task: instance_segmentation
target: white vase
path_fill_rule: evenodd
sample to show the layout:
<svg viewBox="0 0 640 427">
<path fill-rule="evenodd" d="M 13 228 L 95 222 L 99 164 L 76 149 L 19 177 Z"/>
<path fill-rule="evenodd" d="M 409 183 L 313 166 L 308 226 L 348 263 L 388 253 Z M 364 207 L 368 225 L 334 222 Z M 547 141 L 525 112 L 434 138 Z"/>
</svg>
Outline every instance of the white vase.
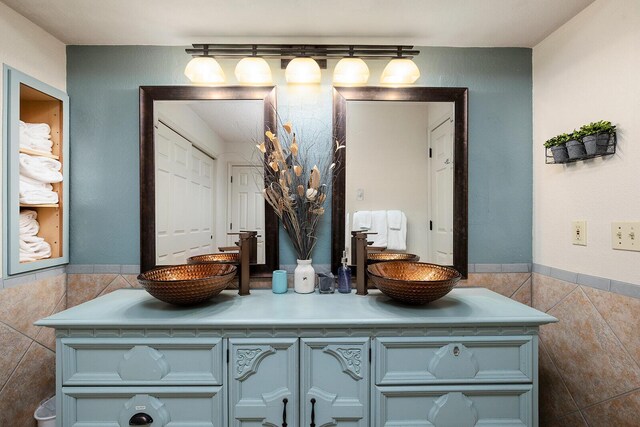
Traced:
<svg viewBox="0 0 640 427">
<path fill-rule="evenodd" d="M 312 259 L 304 260 L 297 259 L 297 266 L 294 272 L 294 289 L 296 293 L 306 294 L 314 292 L 315 288 L 315 271 L 312 265 Z"/>
</svg>

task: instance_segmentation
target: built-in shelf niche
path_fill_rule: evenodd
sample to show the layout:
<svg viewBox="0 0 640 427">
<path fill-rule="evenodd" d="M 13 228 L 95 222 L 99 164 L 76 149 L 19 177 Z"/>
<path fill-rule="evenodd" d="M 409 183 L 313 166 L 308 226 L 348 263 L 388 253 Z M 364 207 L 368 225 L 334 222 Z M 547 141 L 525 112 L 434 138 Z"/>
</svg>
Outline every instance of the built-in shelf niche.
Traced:
<svg viewBox="0 0 640 427">
<path fill-rule="evenodd" d="M 49 86 L 5 65 L 5 108 L 4 118 L 5 138 L 4 150 L 5 166 L 4 213 L 3 217 L 5 234 L 8 238 L 4 239 L 5 275 L 11 275 L 68 263 L 68 164 L 68 97 L 64 92 Z M 30 205 L 19 202 L 19 153 L 35 156 L 51 158 L 62 163 L 63 182 L 51 184 L 59 199 L 58 203 Z M 29 209 L 37 212 L 37 219 L 40 228 L 38 233 L 51 247 L 51 257 L 39 260 L 26 262 L 19 262 L 19 223 L 20 211 Z M 28 123 L 47 123 L 51 129 L 52 149 L 50 153 L 20 147 L 19 132 L 19 120 Z"/>
</svg>

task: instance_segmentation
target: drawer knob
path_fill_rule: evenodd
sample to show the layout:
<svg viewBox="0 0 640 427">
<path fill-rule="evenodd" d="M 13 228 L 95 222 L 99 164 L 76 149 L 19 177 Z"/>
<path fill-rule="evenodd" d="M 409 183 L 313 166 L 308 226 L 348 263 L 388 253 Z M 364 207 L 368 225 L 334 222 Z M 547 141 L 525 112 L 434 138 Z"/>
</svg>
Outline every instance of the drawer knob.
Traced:
<svg viewBox="0 0 640 427">
<path fill-rule="evenodd" d="M 453 355 L 457 357 L 458 356 L 460 355 L 460 350 L 459 346 L 454 346 L 453 351 Z"/>
<path fill-rule="evenodd" d="M 147 426 L 153 423 L 153 419 L 150 415 L 143 413 L 138 413 L 134 415 L 133 415 L 129 421 L 129 425 L 132 426 L 143 426 L 147 425 Z"/>
</svg>

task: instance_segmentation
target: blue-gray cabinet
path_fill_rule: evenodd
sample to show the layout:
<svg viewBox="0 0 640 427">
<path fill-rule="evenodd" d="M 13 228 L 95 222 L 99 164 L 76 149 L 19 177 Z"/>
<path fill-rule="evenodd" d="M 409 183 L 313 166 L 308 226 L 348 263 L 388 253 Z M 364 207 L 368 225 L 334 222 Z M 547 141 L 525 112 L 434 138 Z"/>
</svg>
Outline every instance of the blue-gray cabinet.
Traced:
<svg viewBox="0 0 640 427">
<path fill-rule="evenodd" d="M 69 251 L 68 225 L 69 165 L 69 139 L 68 135 L 69 121 L 69 100 L 67 94 L 4 64 L 3 143 L 3 238 L 4 272 L 5 276 L 17 274 L 68 263 Z M 39 160 L 56 163 L 60 168 L 63 181 L 52 180 L 50 191 L 46 191 L 47 197 L 42 197 L 42 190 L 39 196 L 27 196 L 20 191 L 21 181 L 26 178 L 21 178 L 21 159 Z M 47 125 L 49 130 L 49 136 L 36 139 L 46 146 L 42 150 L 30 148 L 24 136 L 25 131 L 21 122 L 33 125 Z M 23 235 L 20 229 L 20 214 L 25 211 L 36 212 L 37 232 Z M 46 250 L 36 241 L 44 238 Z M 30 181 L 32 185 L 41 186 L 39 181 Z"/>
<path fill-rule="evenodd" d="M 406 427 L 537 426 L 537 372 L 538 326 L 557 319 L 484 289 L 456 289 L 446 297 L 424 307 L 408 307 L 397 304 L 374 290 L 369 296 L 276 294 L 256 290 L 244 298 L 226 290 L 219 299 L 195 308 L 172 307 L 155 300 L 144 291 L 129 289 L 115 292 L 41 320 L 38 325 L 56 327 L 57 347 L 58 427 L 83 427 L 91 425 L 121 427 L 151 419 L 151 427 L 211 427 L 226 426 L 249 427 Z"/>
</svg>

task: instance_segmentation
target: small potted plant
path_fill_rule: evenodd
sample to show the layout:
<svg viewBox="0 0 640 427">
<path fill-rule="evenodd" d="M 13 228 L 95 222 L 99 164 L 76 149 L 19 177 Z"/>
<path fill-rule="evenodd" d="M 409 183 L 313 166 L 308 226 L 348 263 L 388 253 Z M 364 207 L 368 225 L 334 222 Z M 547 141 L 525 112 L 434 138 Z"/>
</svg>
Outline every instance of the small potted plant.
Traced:
<svg viewBox="0 0 640 427">
<path fill-rule="evenodd" d="M 567 135 L 569 139 L 566 143 L 569 159 L 577 159 L 584 158 L 587 154 L 585 147 L 581 139 L 581 131 L 575 131 Z"/>
<path fill-rule="evenodd" d="M 570 140 L 569 135 L 565 134 L 561 134 L 548 140 L 544 143 L 544 147 L 551 150 L 555 163 L 562 163 L 566 162 L 569 158 L 566 145 L 566 142 Z"/>
<path fill-rule="evenodd" d="M 600 121 L 594 122 L 582 126 L 578 132 L 580 133 L 586 150 L 587 155 L 603 154 L 608 151 L 610 138 L 616 131 L 616 126 L 613 126 L 610 121 Z"/>
</svg>

